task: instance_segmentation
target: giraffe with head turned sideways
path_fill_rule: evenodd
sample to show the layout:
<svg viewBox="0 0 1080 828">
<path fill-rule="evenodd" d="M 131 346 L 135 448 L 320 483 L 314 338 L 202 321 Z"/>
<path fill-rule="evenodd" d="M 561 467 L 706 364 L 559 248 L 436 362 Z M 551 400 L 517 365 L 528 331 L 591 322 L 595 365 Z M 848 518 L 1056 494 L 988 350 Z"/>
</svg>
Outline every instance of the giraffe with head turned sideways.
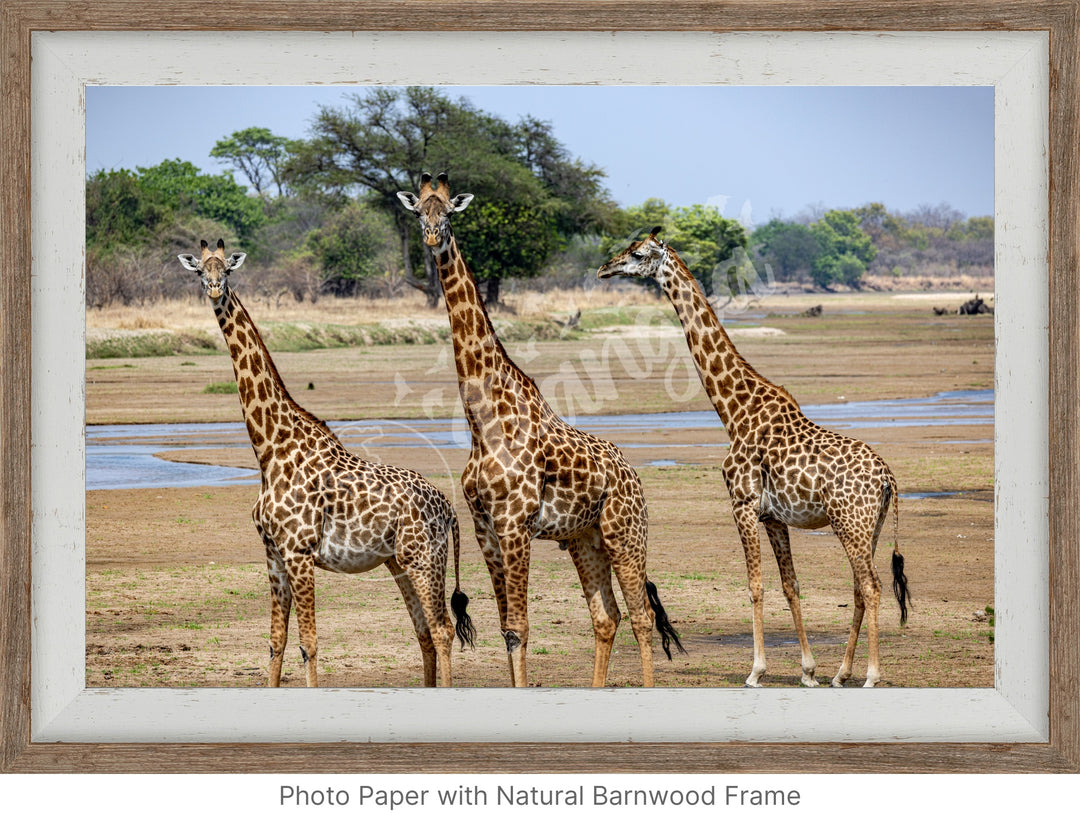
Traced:
<svg viewBox="0 0 1080 828">
<path fill-rule="evenodd" d="M 402 593 L 421 647 L 425 686 L 435 686 L 437 673 L 443 686 L 451 686 L 451 652 L 455 631 L 462 644 L 472 644 L 473 626 L 465 607 L 469 601 L 458 585 L 459 527 L 449 499 L 416 471 L 369 462 L 349 452 L 327 425 L 297 404 L 290 396 L 257 329 L 228 280 L 246 258 L 241 251 L 226 257 L 222 239 L 213 250 L 203 240 L 200 256 L 179 255 L 182 266 L 198 274 L 229 349 L 247 430 L 261 471 L 261 489 L 251 515 L 265 546 L 271 593 L 270 686 L 279 687 L 291 607 L 295 603 L 302 655 L 308 687 L 317 686 L 317 643 L 314 600 L 315 568 L 354 575 L 385 564 Z M 451 601 L 457 624 L 452 623 L 445 607 L 445 578 L 450 543 L 454 548 L 455 586 Z"/>
<path fill-rule="evenodd" d="M 790 393 L 761 376 L 737 351 L 696 279 L 675 251 L 658 237 L 659 227 L 599 268 L 598 277 L 654 278 L 675 308 L 702 384 L 728 433 L 731 444 L 722 466 L 746 560 L 753 619 L 754 661 L 745 685 L 757 687 L 766 668 L 763 628 L 763 595 L 758 524 L 763 524 L 780 568 L 782 586 L 800 643 L 803 686 L 816 686 L 816 665 L 803 625 L 799 594 L 787 527 L 810 529 L 831 526 L 847 554 L 854 577 L 854 614 L 841 667 L 831 683 L 839 688 L 851 677 L 855 649 L 863 618 L 867 620 L 869 649 L 866 688 L 879 684 L 878 614 L 881 585 L 873 564 L 876 545 L 891 504 L 894 515 L 894 532 L 898 535 L 898 487 L 886 462 L 864 442 L 825 429 L 808 420 Z M 900 607 L 901 624 L 906 622 L 909 596 L 903 558 L 895 545 L 892 555 L 893 590 Z"/>
<path fill-rule="evenodd" d="M 652 633 L 654 619 L 669 659 L 671 641 L 683 649 L 646 574 L 647 510 L 638 475 L 613 444 L 575 429 L 555 414 L 531 378 L 514 364 L 497 336 L 480 296 L 472 273 L 462 257 L 450 225 L 450 215 L 465 209 L 474 197 L 470 193 L 450 197 L 447 175 L 439 175 L 437 187 L 426 172 L 422 177 L 419 196 L 407 191 L 397 193 L 404 207 L 418 217 L 424 243 L 434 257 L 450 321 L 460 394 L 471 435 L 471 452 L 460 480 L 493 585 L 508 655 L 512 686 L 527 687 L 526 650 L 529 634 L 527 595 L 531 542 L 535 539 L 554 540 L 568 550 L 577 570 L 592 619 L 595 637 L 593 687 L 605 685 L 613 642 L 620 617 L 611 582 L 612 569 L 619 582 L 639 649 L 645 686 L 653 686 Z"/>
</svg>

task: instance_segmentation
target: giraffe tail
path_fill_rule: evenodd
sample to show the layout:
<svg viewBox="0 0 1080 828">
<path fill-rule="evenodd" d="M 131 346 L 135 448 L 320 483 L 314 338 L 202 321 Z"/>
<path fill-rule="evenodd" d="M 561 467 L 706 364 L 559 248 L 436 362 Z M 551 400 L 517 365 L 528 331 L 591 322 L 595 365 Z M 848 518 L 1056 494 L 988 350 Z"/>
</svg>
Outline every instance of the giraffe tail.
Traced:
<svg viewBox="0 0 1080 828">
<path fill-rule="evenodd" d="M 646 579 L 645 584 L 648 601 L 654 613 L 656 627 L 660 634 L 662 646 L 669 660 L 672 660 L 671 649 L 671 642 L 675 644 L 680 653 L 687 654 L 676 631 L 669 620 L 667 613 L 660 601 L 656 587 L 652 582 Z"/>
<path fill-rule="evenodd" d="M 899 504 L 898 487 L 894 479 L 890 478 L 891 497 L 894 517 L 894 546 L 892 554 L 891 566 L 893 575 L 893 591 L 900 608 L 900 626 L 906 625 L 910 600 L 910 593 L 907 578 L 904 572 L 904 558 L 899 551 Z"/>
<path fill-rule="evenodd" d="M 468 596 L 460 589 L 459 568 L 460 534 L 458 520 L 453 516 L 451 523 L 454 552 L 454 564 L 455 586 L 450 601 L 451 609 L 455 617 L 455 631 L 463 650 L 466 645 L 474 648 L 475 630 L 473 622 L 466 610 L 469 600 Z"/>
</svg>

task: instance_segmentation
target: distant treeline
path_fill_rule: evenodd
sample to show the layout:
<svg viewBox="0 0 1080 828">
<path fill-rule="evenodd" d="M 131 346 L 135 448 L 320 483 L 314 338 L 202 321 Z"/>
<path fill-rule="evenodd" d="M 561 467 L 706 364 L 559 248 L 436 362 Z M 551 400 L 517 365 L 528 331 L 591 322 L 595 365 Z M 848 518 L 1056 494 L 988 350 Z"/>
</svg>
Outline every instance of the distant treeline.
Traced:
<svg viewBox="0 0 1080 828">
<path fill-rule="evenodd" d="M 218 140 L 210 155 L 228 163 L 236 173 L 208 174 L 186 160 L 165 160 L 154 167 L 94 172 L 87 179 L 87 304 L 127 304 L 189 294 L 196 289 L 174 255 L 198 249 L 199 240 L 224 238 L 229 248 L 247 251 L 244 289 L 268 298 L 288 296 L 313 302 L 327 294 L 389 296 L 420 289 L 432 305 L 439 301 L 438 279 L 411 217 L 400 208 L 397 191 L 417 191 L 421 172 L 447 172 L 453 192 L 472 192 L 477 200 L 454 219 L 455 234 L 491 305 L 498 303 L 503 282 L 529 279 L 539 286 L 578 286 L 633 235 L 658 226 L 709 291 L 723 295 L 744 289 L 754 273 L 828 289 L 841 285 L 857 287 L 865 274 L 940 275 L 993 271 L 993 218 L 967 218 L 944 205 L 904 214 L 890 213 L 879 203 L 848 210 L 820 210 L 789 220 L 775 219 L 751 232 L 710 205 L 673 206 L 654 198 L 632 208 L 619 208 L 604 186 L 605 171 L 570 155 L 545 122 L 527 117 L 513 124 L 432 88 L 378 89 L 355 97 L 343 108 L 321 107 L 306 140 L 289 140 L 256 126 Z"/>
</svg>

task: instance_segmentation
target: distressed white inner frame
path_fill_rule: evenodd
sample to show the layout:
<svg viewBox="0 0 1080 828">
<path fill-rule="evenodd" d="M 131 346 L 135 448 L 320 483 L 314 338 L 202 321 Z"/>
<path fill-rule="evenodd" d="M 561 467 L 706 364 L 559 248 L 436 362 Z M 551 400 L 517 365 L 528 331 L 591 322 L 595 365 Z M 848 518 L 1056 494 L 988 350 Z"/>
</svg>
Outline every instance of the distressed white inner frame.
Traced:
<svg viewBox="0 0 1080 828">
<path fill-rule="evenodd" d="M 33 518 L 32 739 L 39 742 L 426 741 L 1046 741 L 1048 737 L 1048 169 L 1048 37 L 1046 33 L 385 33 L 41 33 L 33 34 L 32 275 L 32 494 Z M 996 272 L 995 465 L 995 686 L 991 689 L 637 689 L 316 689 L 86 689 L 85 682 L 84 89 L 86 85 L 381 84 L 987 85 L 995 87 Z M 914 587 L 935 575 L 921 567 L 918 548 L 907 553 Z"/>
</svg>

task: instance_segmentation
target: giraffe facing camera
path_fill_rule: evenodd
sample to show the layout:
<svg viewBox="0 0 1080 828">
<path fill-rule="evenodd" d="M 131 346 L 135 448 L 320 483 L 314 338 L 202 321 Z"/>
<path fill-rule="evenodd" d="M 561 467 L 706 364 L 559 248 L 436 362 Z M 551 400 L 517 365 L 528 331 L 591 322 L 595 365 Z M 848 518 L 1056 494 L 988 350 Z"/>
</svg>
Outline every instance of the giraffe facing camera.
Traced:
<svg viewBox="0 0 1080 828">
<path fill-rule="evenodd" d="M 493 327 L 472 273 L 459 251 L 449 218 L 467 207 L 474 197 L 468 193 L 451 197 L 447 175 L 441 174 L 434 188 L 430 174 L 422 174 L 419 194 L 398 192 L 403 207 L 418 217 L 424 242 L 434 258 L 450 322 L 459 389 L 471 435 L 471 451 L 460 481 L 491 578 L 507 650 L 512 686 L 527 687 L 526 653 L 529 636 L 527 602 L 531 544 L 534 539 L 553 540 L 569 552 L 579 576 L 592 620 L 595 641 L 592 686 L 605 685 L 615 634 L 621 615 L 612 587 L 612 570 L 619 582 L 639 650 L 644 686 L 653 686 L 652 633 L 655 621 L 669 659 L 671 644 L 683 648 L 646 573 L 647 512 L 640 479 L 616 446 L 570 426 L 555 414 L 534 383 L 508 356 Z"/>
<path fill-rule="evenodd" d="M 473 623 L 466 610 L 468 599 L 459 587 L 459 526 L 450 502 L 440 490 L 415 471 L 370 462 L 349 452 L 326 424 L 297 404 L 288 392 L 253 321 L 228 282 L 228 275 L 244 262 L 243 252 L 226 257 L 222 239 L 213 250 L 203 240 L 200 256 L 179 255 L 183 267 L 198 274 L 228 346 L 246 427 L 261 471 L 261 488 L 251 515 L 265 547 L 271 595 L 269 686 L 279 687 L 290 612 L 295 602 L 302 658 L 308 687 L 318 686 L 314 569 L 355 575 L 385 564 L 402 594 L 421 648 L 425 686 L 435 686 L 437 674 L 443 686 L 451 686 L 451 651 L 455 633 L 463 646 L 473 644 Z M 453 546 L 455 586 L 450 603 L 457 622 L 452 624 L 446 609 L 445 578 L 451 542 Z"/>
</svg>

